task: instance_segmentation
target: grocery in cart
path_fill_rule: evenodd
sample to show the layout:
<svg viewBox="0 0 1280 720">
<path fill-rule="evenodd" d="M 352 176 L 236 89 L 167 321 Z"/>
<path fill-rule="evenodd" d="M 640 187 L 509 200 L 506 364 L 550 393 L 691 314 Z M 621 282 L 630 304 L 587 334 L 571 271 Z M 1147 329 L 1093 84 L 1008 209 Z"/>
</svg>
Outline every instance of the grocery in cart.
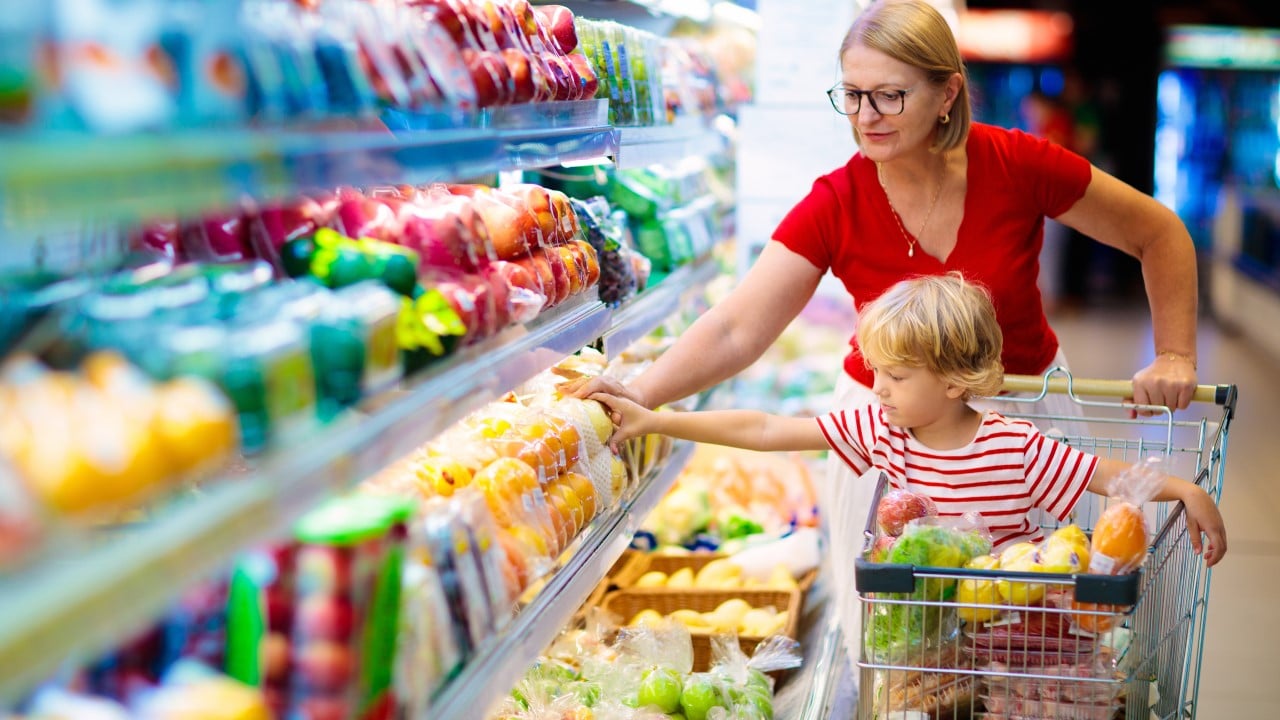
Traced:
<svg viewBox="0 0 1280 720">
<path fill-rule="evenodd" d="M 890 487 L 890 477 L 882 472 L 866 527 L 864 556 L 857 560 L 856 581 L 862 616 L 858 718 L 1024 720 L 1036 719 L 1091 720 L 1195 718 L 1211 572 L 1192 548 L 1182 504 L 1128 502 L 1120 497 L 1083 497 L 1065 523 L 1042 517 L 1043 543 L 1014 543 L 994 555 L 980 519 L 941 518 L 915 495 Z M 1131 389 L 1122 382 L 1078 380 L 1056 368 L 1041 378 L 1010 378 L 1006 389 L 1037 389 L 1036 397 L 1010 399 L 1029 408 L 1049 392 L 1065 392 L 1082 410 L 1082 416 L 1003 413 L 1032 421 L 1045 433 L 1084 452 L 1133 464 L 1130 475 L 1139 484 L 1143 475 L 1164 472 L 1193 481 L 1220 503 L 1229 428 L 1238 394 L 1234 385 L 1199 386 L 1192 407 L 1198 419 L 1175 419 L 1167 408 L 1104 400 L 1085 400 L 1085 394 L 1125 398 Z M 1117 563 L 1115 546 L 1133 544 L 1132 556 Z"/>
</svg>

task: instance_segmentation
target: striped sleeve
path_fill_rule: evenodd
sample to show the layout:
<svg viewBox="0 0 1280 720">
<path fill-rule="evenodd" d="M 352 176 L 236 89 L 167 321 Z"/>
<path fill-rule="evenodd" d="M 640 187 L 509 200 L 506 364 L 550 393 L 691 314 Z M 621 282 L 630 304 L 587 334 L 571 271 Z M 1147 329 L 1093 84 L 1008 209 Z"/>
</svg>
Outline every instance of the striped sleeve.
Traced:
<svg viewBox="0 0 1280 720">
<path fill-rule="evenodd" d="M 1065 521 L 1086 490 L 1097 466 L 1098 458 L 1094 456 L 1042 435 L 1028 423 L 1024 459 L 1028 491 L 1033 505 L 1047 512 L 1060 521 Z"/>
<path fill-rule="evenodd" d="M 824 416 L 819 416 L 817 420 L 828 445 L 857 476 L 872 468 L 872 451 L 876 436 L 871 413 L 868 408 L 856 408 L 836 411 Z"/>
</svg>

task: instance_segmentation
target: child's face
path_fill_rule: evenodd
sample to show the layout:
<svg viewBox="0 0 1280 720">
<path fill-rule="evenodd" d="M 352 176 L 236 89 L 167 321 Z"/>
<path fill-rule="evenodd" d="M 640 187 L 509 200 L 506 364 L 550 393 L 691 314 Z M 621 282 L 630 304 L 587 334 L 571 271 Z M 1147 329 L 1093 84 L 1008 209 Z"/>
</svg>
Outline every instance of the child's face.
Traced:
<svg viewBox="0 0 1280 720">
<path fill-rule="evenodd" d="M 909 429 L 930 425 L 940 419 L 963 396 L 963 392 L 926 368 L 916 367 L 872 365 L 874 380 L 872 390 L 877 397 L 888 422 L 896 426 Z"/>
</svg>

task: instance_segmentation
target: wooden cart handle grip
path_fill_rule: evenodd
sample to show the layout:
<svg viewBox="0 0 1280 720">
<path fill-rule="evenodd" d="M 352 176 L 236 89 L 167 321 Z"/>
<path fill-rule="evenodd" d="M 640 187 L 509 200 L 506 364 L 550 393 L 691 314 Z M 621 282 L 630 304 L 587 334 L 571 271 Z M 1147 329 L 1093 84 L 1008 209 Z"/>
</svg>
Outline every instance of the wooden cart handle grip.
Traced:
<svg viewBox="0 0 1280 720">
<path fill-rule="evenodd" d="M 1070 386 L 1077 396 L 1085 395 L 1118 398 L 1131 398 L 1133 394 L 1133 383 L 1128 380 L 1107 380 L 1074 378 Z M 1003 389 L 1008 392 L 1039 393 L 1044 387 L 1044 378 L 1036 375 L 1005 375 Z M 1229 400 L 1233 386 L 1227 385 L 1198 385 L 1193 396 L 1194 401 L 1223 405 Z M 1067 378 L 1055 376 L 1049 379 L 1049 392 L 1065 394 L 1068 387 Z"/>
</svg>

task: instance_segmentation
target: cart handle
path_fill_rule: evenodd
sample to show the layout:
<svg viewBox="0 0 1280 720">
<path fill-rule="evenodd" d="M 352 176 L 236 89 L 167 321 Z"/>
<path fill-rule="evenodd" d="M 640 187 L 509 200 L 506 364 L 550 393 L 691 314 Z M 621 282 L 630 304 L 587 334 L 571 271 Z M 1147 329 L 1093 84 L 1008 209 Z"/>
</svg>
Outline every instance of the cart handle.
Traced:
<svg viewBox="0 0 1280 720">
<path fill-rule="evenodd" d="M 1117 398 L 1133 398 L 1133 382 L 1128 380 L 1108 380 L 1028 375 L 1005 375 L 1003 389 L 1008 392 L 1055 393 L 1063 393 L 1075 396 L 1088 395 Z M 1214 404 L 1234 409 L 1238 392 L 1235 384 L 1223 384 L 1219 385 L 1197 385 L 1193 397 L 1194 401 Z"/>
</svg>

